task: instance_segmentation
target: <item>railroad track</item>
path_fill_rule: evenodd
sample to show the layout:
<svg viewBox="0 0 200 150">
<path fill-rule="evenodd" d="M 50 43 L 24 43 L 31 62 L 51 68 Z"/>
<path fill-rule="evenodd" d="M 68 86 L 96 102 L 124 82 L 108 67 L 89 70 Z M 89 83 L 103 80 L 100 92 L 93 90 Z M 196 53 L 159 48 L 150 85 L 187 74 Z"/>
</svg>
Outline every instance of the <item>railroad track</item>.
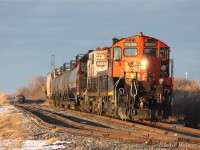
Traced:
<svg viewBox="0 0 200 150">
<path fill-rule="evenodd" d="M 65 109 L 57 108 L 51 111 L 50 107 L 44 107 L 20 105 L 16 105 L 17 107 L 30 114 L 46 126 L 52 128 L 56 128 L 60 130 L 65 131 L 69 133 L 87 136 L 101 137 L 104 138 L 114 139 L 132 142 L 138 143 L 153 144 L 166 143 L 170 143 L 174 145 L 185 144 L 191 144 L 193 148 L 199 146 L 200 142 L 199 138 L 184 136 L 177 136 L 172 132 L 167 131 L 135 123 L 127 122 L 120 120 L 92 114 L 81 112 Z M 85 124 L 81 123 L 80 124 L 81 120 L 74 117 L 67 117 L 66 113 L 74 114 L 74 116 L 83 116 L 91 120 L 95 120 L 98 122 L 106 122 L 108 125 L 104 126 L 98 124 L 91 121 L 90 124 Z M 117 129 L 109 126 L 109 124 L 114 125 L 121 126 L 123 129 Z M 65 113 L 58 113 L 62 110 Z M 89 122 L 84 120 L 81 122 Z M 184 146 L 187 147 L 187 145 Z"/>
<path fill-rule="evenodd" d="M 173 134 L 179 135 L 179 134 L 193 137 L 198 138 L 200 138 L 200 130 L 187 127 L 179 126 L 174 125 L 172 124 L 161 122 L 152 123 L 151 121 L 146 121 L 146 120 L 130 122 L 124 121 L 118 119 L 105 117 L 106 116 L 99 116 L 97 115 L 98 118 L 101 118 L 103 120 L 111 121 L 116 123 L 128 126 L 132 126 L 140 128 L 147 129 L 151 131 L 154 130 L 154 132 L 159 133 L 170 135 L 175 135 Z M 96 116 L 96 115 L 92 114 L 92 116 Z M 86 115 L 86 113 L 84 113 L 84 115 Z M 82 111 L 81 114 L 83 114 L 83 113 Z M 151 128 L 154 127 L 156 128 Z M 69 111 L 71 111 L 70 109 Z M 158 127 L 160 128 L 157 128 Z"/>
<path fill-rule="evenodd" d="M 123 126 L 129 128 L 136 129 L 134 128 L 141 129 L 142 129 L 144 133 L 145 131 L 151 133 L 147 136 L 150 137 L 153 135 L 153 138 L 154 137 L 163 135 L 165 137 L 161 137 L 164 139 L 168 139 L 168 138 L 176 136 L 179 139 L 176 141 L 183 142 L 195 143 L 199 144 L 200 133 L 199 132 L 200 130 L 184 127 L 177 126 L 166 123 L 159 122 L 155 124 L 153 124 L 149 121 L 145 121 L 139 122 L 140 121 L 135 122 L 131 122 L 123 121 L 118 119 L 101 116 L 84 112 L 76 111 L 68 109 L 58 108 L 53 107 L 55 108 L 52 109 L 62 110 L 69 113 L 69 112 L 74 114 L 83 116 L 100 121 L 106 122 L 110 124 L 114 124 Z M 158 135 L 154 135 L 155 134 L 160 134 Z"/>
<path fill-rule="evenodd" d="M 145 143 L 148 139 L 149 138 L 138 139 L 138 136 L 134 135 L 129 132 L 125 132 L 121 130 L 111 129 L 112 128 L 98 127 L 89 125 L 78 123 L 60 116 L 61 115 L 54 114 L 53 112 L 51 113 L 47 111 L 39 109 L 35 107 L 30 107 L 19 105 L 15 105 L 20 109 L 21 109 L 27 113 L 31 114 L 34 117 L 40 122 L 42 123 L 46 126 L 52 128 L 56 128 L 59 130 L 65 131 L 69 133 L 87 136 L 101 137 L 104 138 L 116 139 L 125 141 L 129 141 L 139 143 Z M 52 119 L 54 119 L 54 123 L 52 123 Z M 51 120 L 51 122 L 48 121 Z"/>
<path fill-rule="evenodd" d="M 168 123 L 160 122 L 153 123 L 149 121 L 144 120 L 142 121 L 136 121 L 132 122 L 124 121 L 117 119 L 104 116 L 101 116 L 84 112 L 76 111 L 68 109 L 56 108 L 53 109 L 61 110 L 72 113 L 89 117 L 90 118 L 92 117 L 98 119 L 96 120 L 100 120 L 112 123 L 129 127 L 135 127 L 150 131 L 154 131 L 153 132 L 162 134 L 167 135 L 174 135 L 178 136 L 179 135 L 183 135 L 192 137 L 196 138 L 200 138 L 200 130 L 186 127 L 173 125 Z"/>
</svg>

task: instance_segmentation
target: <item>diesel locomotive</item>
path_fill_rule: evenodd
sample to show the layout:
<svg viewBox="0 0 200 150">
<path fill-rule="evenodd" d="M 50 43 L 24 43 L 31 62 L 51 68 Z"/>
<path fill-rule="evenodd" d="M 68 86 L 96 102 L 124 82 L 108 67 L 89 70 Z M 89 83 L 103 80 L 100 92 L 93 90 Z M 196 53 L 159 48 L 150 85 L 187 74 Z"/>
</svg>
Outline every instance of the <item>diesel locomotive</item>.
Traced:
<svg viewBox="0 0 200 150">
<path fill-rule="evenodd" d="M 145 36 L 141 31 L 138 35 L 120 39 L 114 38 L 112 40 L 113 44 L 109 47 L 98 48 L 95 50 L 90 50 L 85 54 L 80 54 L 76 56 L 76 59 L 64 64 L 58 69 L 54 69 L 48 73 L 47 78 L 46 93 L 52 105 L 59 107 L 63 107 L 91 113 L 124 119 L 164 119 L 170 116 L 172 112 L 171 111 L 173 99 L 173 61 L 170 57 L 170 47 L 163 42 L 155 38 L 149 36 Z"/>
</svg>

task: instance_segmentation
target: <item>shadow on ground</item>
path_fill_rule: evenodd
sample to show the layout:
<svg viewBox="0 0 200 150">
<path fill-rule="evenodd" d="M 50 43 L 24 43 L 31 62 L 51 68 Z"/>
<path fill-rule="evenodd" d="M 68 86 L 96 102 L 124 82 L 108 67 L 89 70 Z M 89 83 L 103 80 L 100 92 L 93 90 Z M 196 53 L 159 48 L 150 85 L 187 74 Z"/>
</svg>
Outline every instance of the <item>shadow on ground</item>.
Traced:
<svg viewBox="0 0 200 150">
<path fill-rule="evenodd" d="M 45 102 L 45 100 L 39 100 L 41 99 L 37 100 L 26 100 L 25 99 L 24 104 L 41 104 Z"/>
</svg>

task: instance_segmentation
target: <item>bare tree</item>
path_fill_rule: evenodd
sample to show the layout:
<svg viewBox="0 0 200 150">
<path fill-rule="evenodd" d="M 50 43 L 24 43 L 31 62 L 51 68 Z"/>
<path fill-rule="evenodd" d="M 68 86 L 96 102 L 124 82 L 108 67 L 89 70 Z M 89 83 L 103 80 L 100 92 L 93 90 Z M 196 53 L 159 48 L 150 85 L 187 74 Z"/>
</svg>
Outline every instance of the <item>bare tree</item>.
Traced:
<svg viewBox="0 0 200 150">
<path fill-rule="evenodd" d="M 27 99 L 34 100 L 41 99 L 45 99 L 46 97 L 45 93 L 42 91 L 42 87 L 46 85 L 46 77 L 40 76 L 36 77 L 35 77 L 30 80 L 29 83 L 28 87 L 22 87 L 17 89 L 16 93 L 19 94 L 23 94 L 26 98 Z"/>
</svg>

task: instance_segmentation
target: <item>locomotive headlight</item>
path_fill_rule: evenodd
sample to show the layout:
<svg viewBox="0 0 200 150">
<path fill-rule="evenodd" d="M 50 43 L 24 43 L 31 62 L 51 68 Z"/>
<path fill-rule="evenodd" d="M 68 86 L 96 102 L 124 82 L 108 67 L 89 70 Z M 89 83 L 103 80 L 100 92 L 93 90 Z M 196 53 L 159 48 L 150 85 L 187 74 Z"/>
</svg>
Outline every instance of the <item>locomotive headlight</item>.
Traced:
<svg viewBox="0 0 200 150">
<path fill-rule="evenodd" d="M 142 60 L 141 63 L 142 66 L 146 66 L 147 64 L 147 60 Z"/>
<path fill-rule="evenodd" d="M 147 60 L 142 60 L 141 63 L 141 69 L 143 70 L 147 69 L 147 64 L 148 64 Z"/>
<path fill-rule="evenodd" d="M 164 65 L 161 66 L 161 71 L 164 71 L 162 72 L 166 71 L 166 66 Z"/>
</svg>

